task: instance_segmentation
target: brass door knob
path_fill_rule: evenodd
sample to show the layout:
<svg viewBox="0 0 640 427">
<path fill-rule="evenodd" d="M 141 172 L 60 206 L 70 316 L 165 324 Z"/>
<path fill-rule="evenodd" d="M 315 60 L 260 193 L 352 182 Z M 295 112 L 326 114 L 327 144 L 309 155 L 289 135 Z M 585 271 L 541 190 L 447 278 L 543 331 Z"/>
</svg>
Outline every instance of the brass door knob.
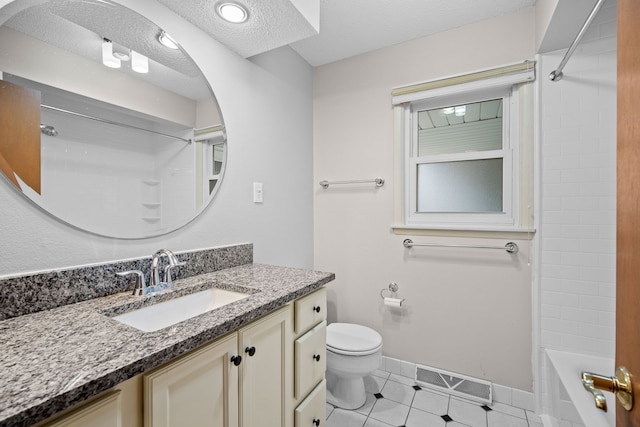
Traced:
<svg viewBox="0 0 640 427">
<path fill-rule="evenodd" d="M 608 391 L 616 394 L 623 408 L 630 412 L 633 406 L 633 390 L 631 380 L 631 375 L 625 366 L 621 366 L 616 369 L 616 376 L 612 377 L 607 377 L 587 372 L 582 372 L 582 381 L 584 388 L 594 396 L 596 407 L 607 413 L 607 406 L 606 399 L 601 390 Z"/>
</svg>

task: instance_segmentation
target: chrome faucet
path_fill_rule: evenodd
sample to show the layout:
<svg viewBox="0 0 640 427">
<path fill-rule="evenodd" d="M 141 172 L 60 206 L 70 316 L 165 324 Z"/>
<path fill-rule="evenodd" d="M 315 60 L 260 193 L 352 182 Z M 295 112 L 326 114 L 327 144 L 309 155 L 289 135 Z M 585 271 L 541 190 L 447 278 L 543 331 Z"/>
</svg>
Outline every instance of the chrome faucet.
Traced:
<svg viewBox="0 0 640 427">
<path fill-rule="evenodd" d="M 145 282 L 145 278 L 143 272 L 139 270 L 132 270 L 116 273 L 121 276 L 136 275 L 133 289 L 133 295 L 146 295 L 161 291 L 172 287 L 172 281 L 171 270 L 179 266 L 185 265 L 185 262 L 180 262 L 172 251 L 165 249 L 161 249 L 152 254 L 151 273 L 151 282 L 148 287 Z M 159 266 L 160 259 L 163 255 L 167 257 L 168 261 L 168 265 L 164 269 L 164 281 L 160 281 Z"/>
<path fill-rule="evenodd" d="M 117 272 L 116 274 L 120 276 L 125 276 L 133 274 L 136 275 L 133 288 L 133 295 L 145 295 L 148 289 L 146 285 L 144 274 L 141 270 L 130 270 L 129 271 Z"/>
<path fill-rule="evenodd" d="M 160 249 L 153 254 L 151 268 L 151 285 L 152 287 L 160 285 L 168 288 L 172 286 L 171 270 L 178 266 L 185 265 L 185 262 L 179 262 L 173 252 L 167 249 Z M 160 277 L 158 269 L 159 260 L 162 255 L 166 256 L 168 260 L 168 265 L 164 269 L 164 282 L 160 282 Z"/>
</svg>

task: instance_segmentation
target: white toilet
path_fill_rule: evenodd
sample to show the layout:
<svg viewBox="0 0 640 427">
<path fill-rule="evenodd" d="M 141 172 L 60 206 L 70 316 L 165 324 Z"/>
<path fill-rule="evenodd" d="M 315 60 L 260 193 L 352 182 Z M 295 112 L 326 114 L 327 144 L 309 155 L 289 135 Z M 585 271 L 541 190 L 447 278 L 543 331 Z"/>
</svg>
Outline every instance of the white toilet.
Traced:
<svg viewBox="0 0 640 427">
<path fill-rule="evenodd" d="M 364 377 L 379 368 L 382 358 L 382 338 L 380 334 L 372 329 L 361 325 L 346 323 L 333 323 L 327 326 L 327 402 L 335 406 L 346 409 L 355 409 L 364 405 L 366 398 L 364 383 Z"/>
</svg>

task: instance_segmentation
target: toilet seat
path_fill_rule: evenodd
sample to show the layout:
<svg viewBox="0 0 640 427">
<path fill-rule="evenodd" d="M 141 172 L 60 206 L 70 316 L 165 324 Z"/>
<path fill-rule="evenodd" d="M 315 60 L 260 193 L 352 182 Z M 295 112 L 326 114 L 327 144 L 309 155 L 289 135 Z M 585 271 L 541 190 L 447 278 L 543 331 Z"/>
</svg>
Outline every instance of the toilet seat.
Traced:
<svg viewBox="0 0 640 427">
<path fill-rule="evenodd" d="M 380 334 L 372 329 L 362 325 L 346 323 L 333 323 L 327 326 L 327 350 L 341 355 L 364 356 L 375 353 L 381 349 L 382 345 L 382 338 Z"/>
</svg>

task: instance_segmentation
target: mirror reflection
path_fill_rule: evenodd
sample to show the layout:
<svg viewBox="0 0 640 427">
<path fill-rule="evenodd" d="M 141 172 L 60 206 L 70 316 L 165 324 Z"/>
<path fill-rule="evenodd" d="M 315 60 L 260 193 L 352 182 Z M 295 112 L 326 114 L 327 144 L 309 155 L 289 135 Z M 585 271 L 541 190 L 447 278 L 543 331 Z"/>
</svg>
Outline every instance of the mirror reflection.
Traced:
<svg viewBox="0 0 640 427">
<path fill-rule="evenodd" d="M 11 16 L 0 27 L 0 72 L 0 112 L 4 118 L 0 138 L 0 168 L 11 185 L 47 212 L 75 227 L 100 235 L 122 238 L 137 238 L 161 235 L 185 225 L 206 208 L 218 189 L 225 168 L 226 140 L 222 116 L 206 81 L 193 61 L 181 50 L 165 46 L 160 41 L 168 36 L 156 25 L 133 11 L 111 2 L 81 2 L 66 0 L 39 1 L 17 0 L 1 9 L 0 16 Z"/>
</svg>

